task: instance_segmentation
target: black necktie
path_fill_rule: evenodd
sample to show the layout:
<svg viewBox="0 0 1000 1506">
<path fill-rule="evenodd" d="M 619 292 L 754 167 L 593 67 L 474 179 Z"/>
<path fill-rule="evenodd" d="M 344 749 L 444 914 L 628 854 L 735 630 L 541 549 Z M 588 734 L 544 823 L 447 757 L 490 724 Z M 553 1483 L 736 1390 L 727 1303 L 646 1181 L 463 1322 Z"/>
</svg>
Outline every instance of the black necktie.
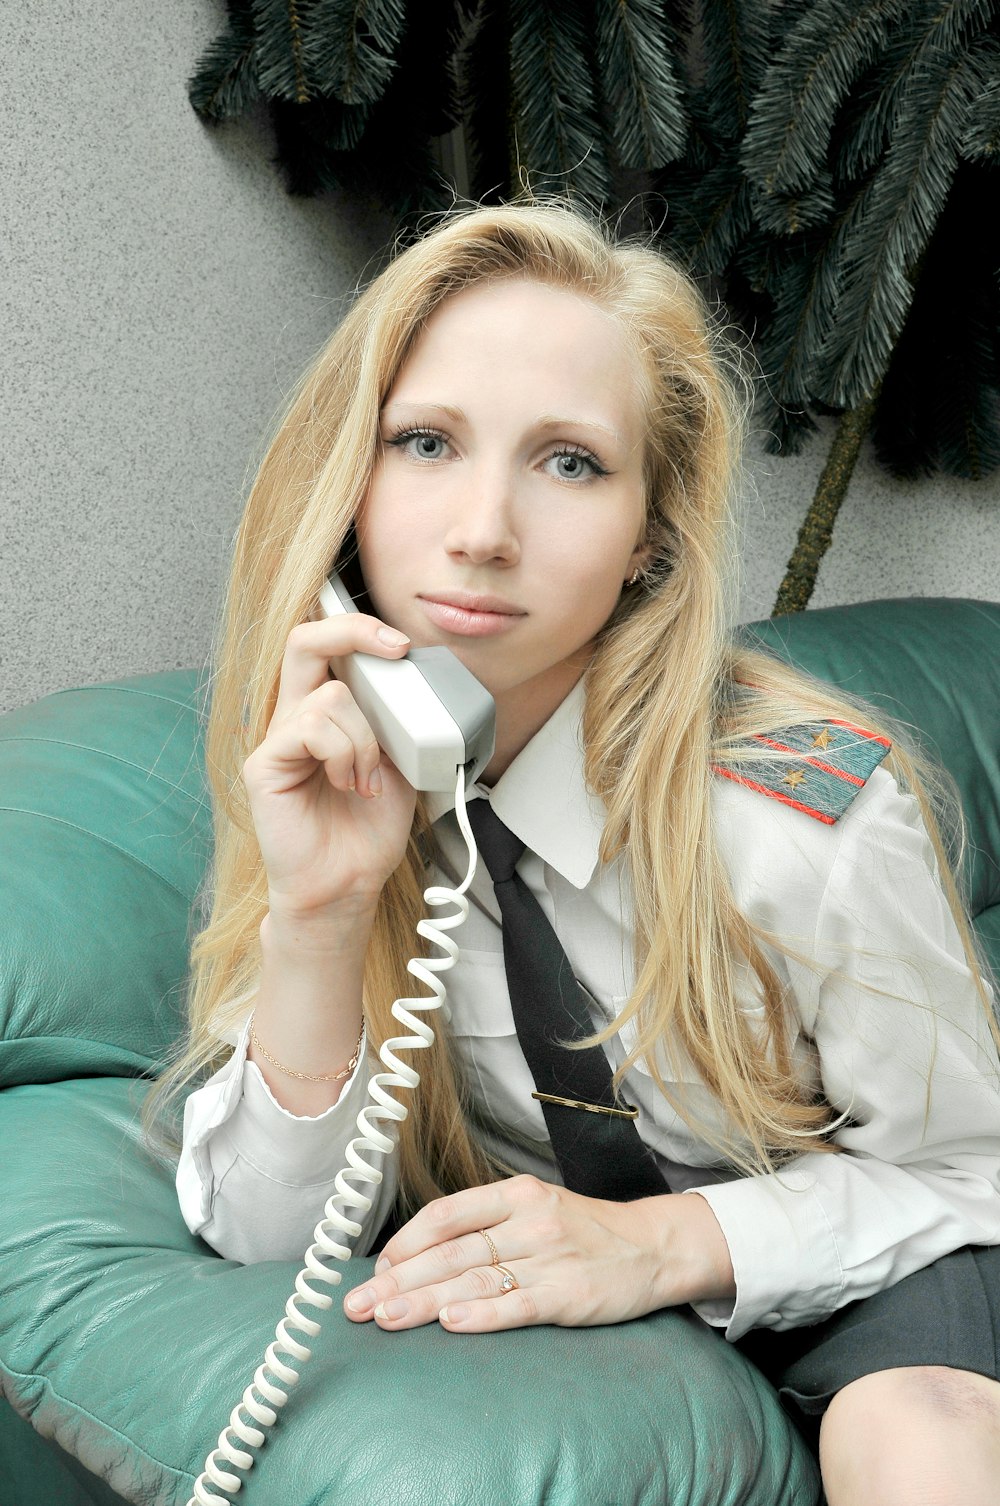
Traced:
<svg viewBox="0 0 1000 1506">
<path fill-rule="evenodd" d="M 626 1104 L 614 1095 L 611 1066 L 600 1044 L 583 1050 L 568 1050 L 558 1042 L 582 1039 L 593 1033 L 585 995 L 544 912 L 514 868 L 526 845 L 501 822 L 486 799 L 476 799 L 466 808 L 477 845 L 491 875 L 501 913 L 503 952 L 512 1009 L 519 1042 L 536 1085 L 552 1145 L 566 1187 L 583 1194 L 620 1202 L 670 1191 L 651 1152 L 643 1143 Z M 550 1101 L 551 1097 L 596 1106 L 597 1112 Z"/>
</svg>

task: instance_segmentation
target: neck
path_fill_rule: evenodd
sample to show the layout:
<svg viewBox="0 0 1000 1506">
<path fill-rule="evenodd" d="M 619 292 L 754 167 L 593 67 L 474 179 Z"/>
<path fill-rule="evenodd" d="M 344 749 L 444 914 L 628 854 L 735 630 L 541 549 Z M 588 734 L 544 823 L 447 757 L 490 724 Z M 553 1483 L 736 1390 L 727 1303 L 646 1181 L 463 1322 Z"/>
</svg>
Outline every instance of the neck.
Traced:
<svg viewBox="0 0 1000 1506">
<path fill-rule="evenodd" d="M 496 712 L 496 742 L 494 756 L 478 781 L 491 788 L 530 740 L 536 734 L 579 681 L 588 665 L 592 645 L 588 645 L 580 654 L 531 681 L 522 684 L 508 692 L 500 692 L 495 696 Z"/>
</svg>

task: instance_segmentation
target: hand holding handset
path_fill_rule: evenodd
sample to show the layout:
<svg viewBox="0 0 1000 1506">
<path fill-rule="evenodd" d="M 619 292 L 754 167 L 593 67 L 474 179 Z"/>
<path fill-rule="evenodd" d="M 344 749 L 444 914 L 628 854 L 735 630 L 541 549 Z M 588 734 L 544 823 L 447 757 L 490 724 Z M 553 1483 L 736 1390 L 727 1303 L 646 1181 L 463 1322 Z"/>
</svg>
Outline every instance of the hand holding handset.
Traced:
<svg viewBox="0 0 1000 1506">
<path fill-rule="evenodd" d="M 301 1312 L 301 1304 L 327 1311 L 334 1300 L 309 1282 L 338 1286 L 341 1273 L 322 1259 L 347 1260 L 352 1252 L 344 1237 L 356 1238 L 363 1226 L 348 1216 L 347 1209 L 370 1211 L 372 1201 L 362 1189 L 379 1184 L 383 1172 L 362 1153 L 390 1154 L 395 1143 L 378 1128 L 381 1123 L 400 1123 L 407 1115 L 406 1105 L 386 1089 L 413 1089 L 420 1075 L 396 1053 L 425 1048 L 435 1039 L 429 1024 L 413 1013 L 447 1009 L 445 987 L 437 975 L 453 966 L 459 949 L 447 933 L 463 922 L 470 908 L 465 893 L 473 878 L 477 854 L 465 810 L 464 789 L 478 778 L 494 752 L 495 710 L 492 697 L 454 655 L 444 648 L 411 649 L 403 659 L 389 660 L 361 652 L 330 659 L 336 678 L 346 684 L 384 751 L 415 790 L 455 791 L 456 814 L 469 850 L 469 869 L 459 888 L 429 887 L 423 895 L 428 906 L 454 904 L 454 914 L 419 921 L 418 932 L 440 948 L 441 956 L 411 958 L 407 968 L 431 992 L 395 1001 L 391 1013 L 413 1033 L 386 1039 L 378 1055 L 388 1070 L 374 1074 L 368 1082 L 370 1102 L 356 1117 L 360 1133 L 346 1148 L 348 1164 L 335 1179 L 336 1191 L 328 1200 L 272 1343 L 208 1457 L 187 1506 L 226 1506 L 244 1482 L 231 1468 L 250 1469 L 256 1460 L 246 1447 L 259 1448 L 289 1395 L 312 1351 L 289 1331 L 315 1338 L 321 1325 Z M 343 583 L 335 573 L 323 586 L 315 618 L 357 611 Z M 293 1356 L 300 1364 L 296 1371 L 279 1356 Z"/>
<path fill-rule="evenodd" d="M 330 659 L 336 678 L 347 685 L 381 746 L 408 782 L 419 791 L 451 792 L 455 788 L 457 768 L 465 767 L 466 784 L 474 783 L 492 758 L 495 744 L 495 709 L 492 697 L 457 657 L 444 647 L 412 648 L 403 659 L 389 660 L 361 652 Z M 358 611 L 340 576 L 333 573 L 320 591 L 317 615 L 334 616 Z"/>
</svg>

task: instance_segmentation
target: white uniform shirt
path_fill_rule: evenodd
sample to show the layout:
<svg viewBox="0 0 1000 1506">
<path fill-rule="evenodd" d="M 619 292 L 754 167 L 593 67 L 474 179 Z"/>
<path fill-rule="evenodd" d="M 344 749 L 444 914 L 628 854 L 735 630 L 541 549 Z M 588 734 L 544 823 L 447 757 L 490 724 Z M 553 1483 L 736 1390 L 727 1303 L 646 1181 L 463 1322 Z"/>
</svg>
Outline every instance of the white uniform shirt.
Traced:
<svg viewBox="0 0 1000 1506">
<path fill-rule="evenodd" d="M 638 1128 L 676 1192 L 698 1190 L 710 1202 L 728 1243 L 736 1277 L 736 1300 L 695 1302 L 695 1311 L 734 1340 L 755 1326 L 786 1328 L 817 1322 L 851 1300 L 870 1295 L 964 1244 L 1000 1244 L 1000 1084 L 996 1054 L 915 800 L 878 766 L 843 815 L 831 826 L 726 778 L 713 780 L 712 813 L 717 844 L 741 911 L 813 959 L 813 968 L 769 950 L 792 1011 L 797 1069 L 849 1122 L 835 1134 L 844 1154 L 807 1152 L 773 1175 L 741 1176 L 667 1104 L 642 1062 L 626 1075 L 622 1094 L 639 1108 Z M 177 1190 L 186 1224 L 224 1256 L 245 1262 L 301 1258 L 319 1222 L 379 1061 L 366 1051 L 337 1104 L 316 1118 L 296 1117 L 276 1103 L 256 1065 L 245 1061 L 249 1016 L 226 1064 L 187 1100 Z M 591 996 L 595 1027 L 618 1014 L 632 987 L 631 899 L 624 866 L 597 863 L 605 807 L 584 788 L 579 731 L 584 692 L 579 684 L 488 793 L 496 813 L 528 845 L 518 870 L 554 925 L 577 977 Z M 445 974 L 453 1032 L 474 1096 L 492 1120 L 528 1138 L 528 1147 L 496 1143 L 516 1169 L 560 1182 L 534 1086 L 517 1041 L 503 967 L 499 913 L 488 872 L 479 861 L 467 923 L 451 934 L 462 949 L 458 964 Z M 448 797 L 432 796 L 431 814 L 446 871 L 432 870 L 428 882 L 459 882 L 468 867 L 465 845 Z M 396 1185 L 393 1158 L 373 1157 L 385 1174 L 353 1251 L 367 1254 L 390 1210 Z M 673 1073 L 698 1115 L 716 1114 L 714 1101 L 692 1067 Z M 743 967 L 741 1005 L 751 1016 L 760 1009 L 755 976 Z M 604 1046 L 616 1066 L 635 1037 L 628 1024 Z"/>
</svg>

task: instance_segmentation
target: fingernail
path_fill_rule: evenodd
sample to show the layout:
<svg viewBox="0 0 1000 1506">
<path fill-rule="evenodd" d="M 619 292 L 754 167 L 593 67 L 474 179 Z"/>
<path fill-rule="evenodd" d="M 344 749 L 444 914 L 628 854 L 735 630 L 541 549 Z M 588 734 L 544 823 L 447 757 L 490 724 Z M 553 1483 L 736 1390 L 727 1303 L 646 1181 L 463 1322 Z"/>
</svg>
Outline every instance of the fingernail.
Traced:
<svg viewBox="0 0 1000 1506">
<path fill-rule="evenodd" d="M 470 1316 L 470 1307 L 466 1304 L 458 1303 L 449 1305 L 441 1310 L 439 1318 L 445 1322 L 456 1323 L 465 1321 Z"/>
<path fill-rule="evenodd" d="M 391 1264 L 390 1260 L 385 1255 L 381 1255 L 376 1262 L 374 1269 L 375 1273 L 378 1274 L 388 1269 Z"/>
<path fill-rule="evenodd" d="M 377 629 L 377 636 L 379 640 L 388 646 L 396 647 L 411 641 L 408 636 L 394 629 L 384 626 Z"/>
<path fill-rule="evenodd" d="M 396 1320 L 406 1315 L 409 1311 L 409 1304 L 407 1300 L 402 1298 L 396 1298 L 380 1304 L 375 1308 L 375 1316 L 383 1319 Z"/>
<path fill-rule="evenodd" d="M 346 1303 L 349 1310 L 353 1312 L 360 1312 L 370 1310 L 374 1302 L 376 1294 L 372 1288 L 367 1288 L 355 1292 L 348 1296 Z"/>
<path fill-rule="evenodd" d="M 368 783 L 370 791 L 377 795 L 382 793 L 382 782 L 379 768 L 376 766 L 371 772 L 369 776 Z"/>
</svg>

